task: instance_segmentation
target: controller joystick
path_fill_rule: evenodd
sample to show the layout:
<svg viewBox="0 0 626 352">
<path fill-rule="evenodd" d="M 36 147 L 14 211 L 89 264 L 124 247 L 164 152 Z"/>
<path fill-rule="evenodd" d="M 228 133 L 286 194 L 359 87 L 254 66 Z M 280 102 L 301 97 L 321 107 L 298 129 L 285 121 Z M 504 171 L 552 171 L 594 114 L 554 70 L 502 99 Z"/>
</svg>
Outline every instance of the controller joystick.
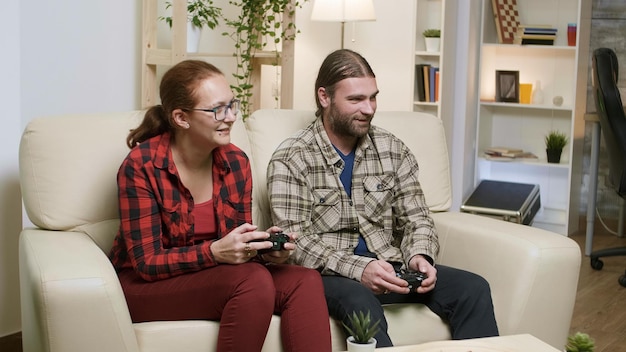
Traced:
<svg viewBox="0 0 626 352">
<path fill-rule="evenodd" d="M 261 254 L 273 251 L 285 250 L 284 244 L 290 242 L 289 236 L 281 232 L 277 233 L 271 233 L 269 238 L 263 239 L 258 239 L 250 241 L 252 242 L 259 242 L 268 241 L 273 243 L 272 247 L 270 248 L 258 250 L 258 253 Z"/>
<path fill-rule="evenodd" d="M 404 270 L 396 271 L 396 276 L 408 282 L 409 286 L 408 287 L 411 291 L 421 286 L 422 281 L 426 279 L 427 275 L 421 272 L 408 271 Z"/>
</svg>

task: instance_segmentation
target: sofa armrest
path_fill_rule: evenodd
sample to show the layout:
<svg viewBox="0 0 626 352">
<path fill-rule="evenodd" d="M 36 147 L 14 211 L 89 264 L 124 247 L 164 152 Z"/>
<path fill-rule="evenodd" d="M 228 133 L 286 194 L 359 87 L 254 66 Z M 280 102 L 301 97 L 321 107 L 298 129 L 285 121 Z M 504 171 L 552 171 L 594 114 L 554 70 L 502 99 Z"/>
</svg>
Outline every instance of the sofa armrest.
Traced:
<svg viewBox="0 0 626 352">
<path fill-rule="evenodd" d="M 22 313 L 23 347 L 25 352 L 36 351 L 61 351 L 65 352 L 102 351 L 139 351 L 131 320 L 123 293 L 113 266 L 102 251 L 88 235 L 78 232 L 48 231 L 37 229 L 24 229 L 20 235 L 19 250 L 20 282 Z"/>
<path fill-rule="evenodd" d="M 451 212 L 433 213 L 441 244 L 440 255 L 438 261 L 442 264 L 467 270 L 482 275 L 490 283 L 497 321 L 501 335 L 529 333 L 559 349 L 563 348 L 568 335 L 576 296 L 581 259 L 581 252 L 577 243 L 569 238 L 552 232 L 532 227 L 467 213 Z"/>
</svg>

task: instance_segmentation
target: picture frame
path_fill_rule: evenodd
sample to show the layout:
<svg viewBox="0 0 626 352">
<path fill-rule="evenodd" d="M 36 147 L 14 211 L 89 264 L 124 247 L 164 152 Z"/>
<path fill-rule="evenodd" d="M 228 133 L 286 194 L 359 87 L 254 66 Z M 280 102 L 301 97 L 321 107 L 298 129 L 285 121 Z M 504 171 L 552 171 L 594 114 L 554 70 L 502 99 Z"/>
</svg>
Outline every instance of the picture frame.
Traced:
<svg viewBox="0 0 626 352">
<path fill-rule="evenodd" d="M 500 102 L 519 103 L 519 71 L 501 70 L 496 70 L 496 102 Z"/>
</svg>

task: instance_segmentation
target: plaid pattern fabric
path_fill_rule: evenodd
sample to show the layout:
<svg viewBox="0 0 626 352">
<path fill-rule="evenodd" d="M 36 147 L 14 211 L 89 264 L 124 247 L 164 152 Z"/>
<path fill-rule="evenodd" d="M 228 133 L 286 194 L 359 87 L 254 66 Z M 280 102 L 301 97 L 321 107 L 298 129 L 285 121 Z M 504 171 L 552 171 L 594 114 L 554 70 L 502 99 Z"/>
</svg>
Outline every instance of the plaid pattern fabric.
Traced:
<svg viewBox="0 0 626 352">
<path fill-rule="evenodd" d="M 285 231 L 299 233 L 297 249 L 292 257 L 297 264 L 316 269 L 327 275 L 338 275 L 359 280 L 366 265 L 374 259 L 353 254 L 360 234 L 363 236 L 370 251 L 376 254 L 378 258 L 390 261 L 407 261 L 416 254 L 424 254 L 434 259 L 439 249 L 436 231 L 418 181 L 418 167 L 416 159 L 403 142 L 385 130 L 372 125 L 368 135 L 362 139 L 356 149 L 352 183 L 352 198 L 348 198 L 339 177 L 345 164 L 330 142 L 319 117 L 313 124 L 282 143 L 273 154 L 268 170 L 268 190 L 274 223 Z"/>
<path fill-rule="evenodd" d="M 170 135 L 166 133 L 149 139 L 131 150 L 119 169 L 117 178 L 118 182 L 120 220 L 120 227 L 109 256 L 116 269 L 133 268 L 143 278 L 148 281 L 159 280 L 216 265 L 210 251 L 211 240 L 194 245 L 194 220 L 192 214 L 194 203 L 191 194 L 180 180 L 170 149 Z M 252 224 L 251 205 L 252 181 L 249 161 L 245 153 L 235 146 L 231 144 L 213 150 L 213 193 L 214 213 L 218 217 L 216 221 L 218 238 L 226 235 L 236 227 L 247 222 Z"/>
</svg>

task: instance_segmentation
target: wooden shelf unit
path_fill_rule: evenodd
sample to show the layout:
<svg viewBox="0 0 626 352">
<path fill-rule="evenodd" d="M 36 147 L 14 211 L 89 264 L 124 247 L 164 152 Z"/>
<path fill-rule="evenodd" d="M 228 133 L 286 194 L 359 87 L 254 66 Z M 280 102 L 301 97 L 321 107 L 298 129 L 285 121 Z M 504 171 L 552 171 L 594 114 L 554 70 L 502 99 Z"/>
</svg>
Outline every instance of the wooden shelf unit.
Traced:
<svg viewBox="0 0 626 352">
<path fill-rule="evenodd" d="M 187 0 L 172 0 L 172 24 L 171 49 L 158 48 L 157 41 L 158 6 L 159 2 L 155 0 L 143 0 L 142 17 L 142 70 L 141 89 L 142 95 L 141 99 L 142 109 L 158 104 L 158 87 L 157 66 L 171 66 L 186 59 L 205 59 L 219 57 L 233 57 L 232 52 L 216 53 L 188 53 L 186 49 L 187 35 Z M 294 46 L 293 41 L 284 41 L 282 45 L 282 51 L 279 58 L 279 65 L 281 69 L 281 93 L 280 98 L 281 108 L 291 108 L 293 104 L 293 97 L 291 93 L 293 89 L 293 55 Z M 251 82 L 254 87 L 250 106 L 260 106 L 260 97 L 259 90 L 261 79 L 261 65 L 275 65 L 275 52 L 257 52 L 252 60 L 253 73 Z M 284 22 L 293 20 L 285 15 Z M 228 72 L 223 72 L 228 76 Z"/>
</svg>

